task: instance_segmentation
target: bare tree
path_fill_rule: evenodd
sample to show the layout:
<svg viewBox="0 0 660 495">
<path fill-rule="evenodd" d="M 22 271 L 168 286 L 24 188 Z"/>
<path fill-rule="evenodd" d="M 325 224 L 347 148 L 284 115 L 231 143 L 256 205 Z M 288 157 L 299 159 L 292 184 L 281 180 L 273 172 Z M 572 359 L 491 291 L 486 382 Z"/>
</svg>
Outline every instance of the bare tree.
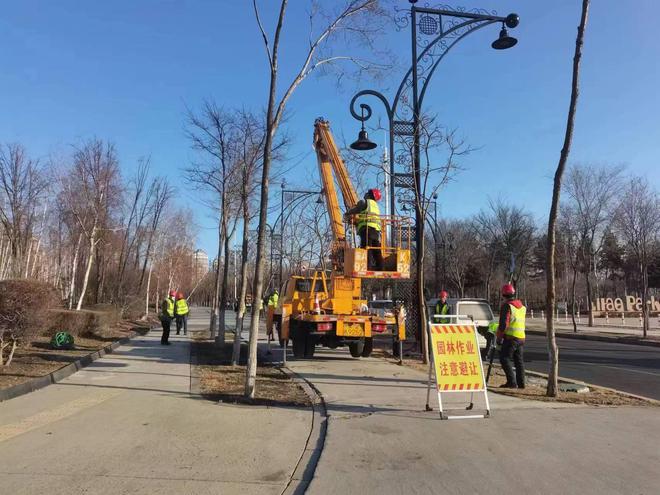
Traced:
<svg viewBox="0 0 660 495">
<path fill-rule="evenodd" d="M 147 240 L 139 283 L 139 288 L 143 287 L 147 266 L 152 256 L 154 239 L 161 225 L 161 220 L 165 211 L 173 196 L 173 190 L 169 183 L 162 177 L 156 177 L 151 183 L 148 197 L 152 200 L 148 209 L 150 213 L 148 224 Z"/>
<path fill-rule="evenodd" d="M 213 101 L 206 100 L 198 116 L 189 110 L 186 134 L 192 144 L 193 149 L 200 151 L 204 156 L 203 162 L 195 164 L 186 170 L 189 181 L 217 195 L 215 208 L 218 212 L 218 247 L 216 271 L 216 287 L 210 324 L 211 338 L 215 338 L 218 329 L 219 343 L 224 343 L 225 326 L 224 315 L 226 299 L 225 284 L 227 275 L 228 245 L 231 236 L 230 229 L 231 207 L 236 211 L 235 196 L 230 195 L 229 185 L 235 173 L 235 151 L 234 140 L 236 139 L 234 121 L 234 115 L 226 110 L 217 106 Z M 221 261 L 224 254 L 224 271 L 221 267 Z"/>
<path fill-rule="evenodd" d="M 573 61 L 572 86 L 564 141 L 554 178 L 552 199 L 548 222 L 547 247 L 547 265 L 546 274 L 547 280 L 546 303 L 546 312 L 548 316 L 546 323 L 549 357 L 549 367 L 547 391 L 547 396 L 556 397 L 558 392 L 558 352 L 552 315 L 555 307 L 555 265 L 556 243 L 556 226 L 563 175 L 569 155 L 572 141 L 573 131 L 579 91 L 579 75 L 584 35 L 588 17 L 589 0 L 582 0 L 581 18 L 578 30 Z"/>
<path fill-rule="evenodd" d="M 240 210 L 242 218 L 241 266 L 240 281 L 240 290 L 231 364 L 237 366 L 240 355 L 241 336 L 246 309 L 246 299 L 248 288 L 248 269 L 249 225 L 253 217 L 253 203 L 258 187 L 257 175 L 261 164 L 265 134 L 263 120 L 244 110 L 237 113 L 235 122 L 238 139 L 237 146 L 237 159 L 240 165 Z"/>
<path fill-rule="evenodd" d="M 574 333 L 577 333 L 577 325 L 575 316 L 576 310 L 576 288 L 577 276 L 581 263 L 581 252 L 584 252 L 580 247 L 581 238 L 578 231 L 576 215 L 573 209 L 570 205 L 563 205 L 560 211 L 560 216 L 558 220 L 558 224 L 562 235 L 564 252 L 563 250 L 564 263 L 570 265 L 572 273 L 572 278 L 570 294 L 570 299 L 571 315 Z"/>
<path fill-rule="evenodd" d="M 535 225 L 532 215 L 519 206 L 507 204 L 502 198 L 495 200 L 489 200 L 489 210 L 482 210 L 475 218 L 475 224 L 484 244 L 490 248 L 495 261 L 504 267 L 507 279 L 515 285 L 523 273 L 529 259 L 534 239 Z"/>
<path fill-rule="evenodd" d="M 47 183 L 45 174 L 38 162 L 29 158 L 24 147 L 19 144 L 9 144 L 4 147 L 0 146 L 0 222 L 7 240 L 7 271 L 15 278 L 27 276 L 29 271 L 29 257 L 35 225 L 38 221 L 40 205 L 47 187 Z"/>
<path fill-rule="evenodd" d="M 275 136 L 284 114 L 288 101 L 302 82 L 314 72 L 344 62 L 349 62 L 361 73 L 376 65 L 352 56 L 333 53 L 335 38 L 342 37 L 348 46 L 357 39 L 361 42 L 359 46 L 372 46 L 372 41 L 379 32 L 379 19 L 385 19 L 378 0 L 347 0 L 327 8 L 319 2 L 313 2 L 309 15 L 310 33 L 306 50 L 299 69 L 295 72 L 282 95 L 278 97 L 280 42 L 289 0 L 281 0 L 273 37 L 270 39 L 263 24 L 257 0 L 253 0 L 254 13 L 263 41 L 269 68 L 269 84 L 264 143 L 256 259 L 256 266 L 253 287 L 254 301 L 263 298 L 266 236 L 269 192 L 269 182 L 273 158 L 272 153 Z M 254 304 L 252 310 L 248 364 L 246 372 L 245 396 L 254 397 L 256 381 L 257 357 L 257 343 L 259 324 L 258 314 L 259 306 Z M 315 25 L 319 22 L 323 23 L 319 30 Z"/>
<path fill-rule="evenodd" d="M 101 230 L 110 228 L 109 221 L 110 210 L 116 207 L 119 197 L 119 176 L 118 163 L 114 146 L 97 139 L 86 142 L 82 147 L 75 149 L 72 169 L 61 181 L 63 195 L 70 212 L 75 219 L 87 241 L 87 260 L 81 290 L 76 307 L 77 311 L 81 309 L 86 293 L 96 248 L 101 239 Z"/>
<path fill-rule="evenodd" d="M 478 243 L 476 233 L 469 221 L 455 221 L 448 222 L 442 227 L 446 234 L 452 237 L 453 248 L 449 250 L 448 259 L 448 277 L 457 287 L 460 297 L 464 297 L 465 293 L 466 280 L 478 259 L 480 255 L 479 251 L 475 247 Z"/>
<path fill-rule="evenodd" d="M 643 323 L 643 336 L 647 337 L 649 326 L 649 308 L 647 303 L 649 280 L 649 266 L 653 259 L 654 248 L 657 248 L 660 234 L 660 199 L 657 192 L 653 190 L 646 179 L 636 177 L 630 179 L 624 190 L 622 198 L 616 216 L 616 224 L 621 235 L 626 242 L 628 250 L 633 256 L 638 266 L 641 279 L 641 292 Z"/>
<path fill-rule="evenodd" d="M 577 246 L 581 251 L 579 259 L 585 276 L 587 291 L 587 301 L 589 320 L 589 327 L 594 325 L 592 306 L 593 293 L 592 286 L 592 275 L 596 267 L 595 261 L 601 250 L 604 237 L 612 218 L 615 199 L 620 188 L 622 167 L 596 167 L 589 165 L 575 165 L 569 169 L 564 188 L 568 197 L 565 205 L 571 208 L 577 235 Z"/>
</svg>

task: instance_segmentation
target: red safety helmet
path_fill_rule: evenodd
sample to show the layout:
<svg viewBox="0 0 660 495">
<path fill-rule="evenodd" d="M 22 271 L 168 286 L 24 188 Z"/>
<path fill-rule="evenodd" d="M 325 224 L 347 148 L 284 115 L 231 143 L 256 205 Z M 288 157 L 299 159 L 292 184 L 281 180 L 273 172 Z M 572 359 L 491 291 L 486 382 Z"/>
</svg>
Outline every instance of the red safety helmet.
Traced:
<svg viewBox="0 0 660 495">
<path fill-rule="evenodd" d="M 369 191 L 373 197 L 375 201 L 380 201 L 380 200 L 382 197 L 381 192 L 379 189 L 375 188 L 374 189 L 370 189 Z"/>
<path fill-rule="evenodd" d="M 169 291 L 169 296 L 172 297 L 176 297 L 177 294 L 176 291 L 172 290 Z"/>
<path fill-rule="evenodd" d="M 439 295 L 439 296 L 442 300 L 442 298 L 447 298 L 448 296 L 448 292 L 444 290 L 442 290 Z"/>
<path fill-rule="evenodd" d="M 182 292 L 178 292 L 176 295 L 177 299 L 184 299 L 184 294 Z"/>
<path fill-rule="evenodd" d="M 502 296 L 511 296 L 515 295 L 515 289 L 513 285 L 509 283 L 508 283 L 504 285 L 503 284 L 501 291 Z"/>
</svg>

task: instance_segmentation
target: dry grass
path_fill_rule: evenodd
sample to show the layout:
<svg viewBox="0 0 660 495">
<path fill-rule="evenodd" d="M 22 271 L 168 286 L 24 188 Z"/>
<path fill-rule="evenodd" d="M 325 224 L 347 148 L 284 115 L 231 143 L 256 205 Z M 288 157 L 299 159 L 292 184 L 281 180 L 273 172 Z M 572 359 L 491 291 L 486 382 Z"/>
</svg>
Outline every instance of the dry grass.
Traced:
<svg viewBox="0 0 660 495">
<path fill-rule="evenodd" d="M 596 406 L 659 406 L 659 403 L 636 398 L 617 392 L 597 387 L 590 387 L 590 393 L 560 392 L 558 397 L 546 397 L 545 380 L 531 378 L 526 385 L 526 389 L 503 389 L 498 387 L 506 382 L 503 371 L 499 365 L 494 364 L 488 385 L 489 391 L 501 394 L 531 400 L 591 405 Z M 428 374 L 428 366 L 418 360 L 406 359 L 402 362 L 405 366 Z M 394 358 L 389 352 L 380 349 L 375 351 L 372 355 L 398 364 L 398 359 Z"/>
<path fill-rule="evenodd" d="M 275 367 L 266 363 L 259 363 L 257 370 L 256 397 L 252 399 L 244 397 L 245 374 L 246 346 L 242 346 L 240 366 L 230 366 L 232 342 L 228 342 L 221 350 L 211 341 L 203 339 L 206 335 L 197 332 L 191 336 L 193 340 L 191 349 L 194 359 L 193 373 L 199 378 L 202 395 L 209 400 L 254 405 L 306 407 L 312 406 L 310 399 L 300 386 L 282 371 Z"/>
<path fill-rule="evenodd" d="M 84 356 L 92 353 L 106 346 L 112 342 L 128 336 L 132 332 L 141 328 L 148 329 L 148 323 L 144 322 L 123 321 L 92 336 L 82 337 L 75 337 L 75 348 L 70 350 L 55 350 L 50 347 L 50 338 L 46 336 L 40 336 L 33 338 L 31 343 L 27 346 L 22 346 L 17 349 L 11 364 L 5 367 L 0 367 L 0 389 L 8 388 L 38 377 L 44 376 L 57 370 Z"/>
</svg>

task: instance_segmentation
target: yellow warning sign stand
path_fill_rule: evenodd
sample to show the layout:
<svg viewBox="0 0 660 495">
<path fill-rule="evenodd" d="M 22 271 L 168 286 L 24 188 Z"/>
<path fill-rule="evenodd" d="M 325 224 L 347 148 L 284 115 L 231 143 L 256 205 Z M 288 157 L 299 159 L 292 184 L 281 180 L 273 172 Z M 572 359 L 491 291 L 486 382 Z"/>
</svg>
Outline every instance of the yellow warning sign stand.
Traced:
<svg viewBox="0 0 660 495">
<path fill-rule="evenodd" d="M 477 330 L 475 324 L 436 324 L 429 322 L 429 341 L 432 359 L 429 369 L 429 386 L 427 390 L 427 409 L 431 410 L 429 406 L 430 391 L 432 384 L 432 373 L 434 373 L 441 419 L 453 419 L 482 418 L 491 416 L 481 356 L 477 338 Z M 472 414 L 452 415 L 446 414 L 443 409 L 442 398 L 442 393 L 458 393 L 471 393 L 470 402 L 466 409 L 472 411 L 474 394 L 482 392 L 485 400 L 485 413 L 476 415 Z"/>
</svg>

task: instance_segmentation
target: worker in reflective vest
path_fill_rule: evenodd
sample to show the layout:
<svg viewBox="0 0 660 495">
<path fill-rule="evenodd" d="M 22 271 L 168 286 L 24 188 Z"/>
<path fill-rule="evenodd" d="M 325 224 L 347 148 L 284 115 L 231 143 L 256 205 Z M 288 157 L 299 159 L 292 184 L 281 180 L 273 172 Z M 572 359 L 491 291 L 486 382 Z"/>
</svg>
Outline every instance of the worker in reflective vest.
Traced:
<svg viewBox="0 0 660 495">
<path fill-rule="evenodd" d="M 364 195 L 364 199 L 358 202 L 356 206 L 346 212 L 345 217 L 348 221 L 355 214 L 355 223 L 358 234 L 360 238 L 360 249 L 368 249 L 368 268 L 372 270 L 381 271 L 383 268 L 383 260 L 381 248 L 381 225 L 380 210 L 377 201 L 381 200 L 381 193 L 379 189 L 371 189 Z"/>
<path fill-rule="evenodd" d="M 277 307 L 279 296 L 277 289 L 275 289 L 271 294 L 268 299 L 267 311 L 266 320 L 266 328 L 268 336 L 272 335 L 273 331 L 273 319 L 275 308 Z"/>
<path fill-rule="evenodd" d="M 185 335 L 187 335 L 187 321 L 189 314 L 189 308 L 186 300 L 182 292 L 178 292 L 174 310 L 175 314 L 176 322 L 176 327 L 177 329 L 176 334 L 179 335 L 182 327 Z"/>
<path fill-rule="evenodd" d="M 449 307 L 447 303 L 447 299 L 448 295 L 447 291 L 443 290 L 439 293 L 439 298 L 435 306 L 434 311 L 433 318 L 433 322 L 439 324 L 446 324 L 450 323 L 450 318 L 442 318 L 437 315 L 446 315 L 449 311 Z"/>
<path fill-rule="evenodd" d="M 500 362 L 506 377 L 506 383 L 501 386 L 507 388 L 525 388 L 525 374 L 523 358 L 523 349 L 525 341 L 525 328 L 526 308 L 519 299 L 515 298 L 515 288 L 510 284 L 505 284 L 502 288 L 502 296 L 504 300 L 500 310 L 500 316 L 497 334 L 497 344 L 502 346 L 500 352 Z"/>
<path fill-rule="evenodd" d="M 161 345 L 169 345 L 169 338 L 171 322 L 174 317 L 175 297 L 177 292 L 170 290 L 168 296 L 162 301 L 160 311 L 160 318 L 163 330 L 161 340 Z"/>
</svg>

